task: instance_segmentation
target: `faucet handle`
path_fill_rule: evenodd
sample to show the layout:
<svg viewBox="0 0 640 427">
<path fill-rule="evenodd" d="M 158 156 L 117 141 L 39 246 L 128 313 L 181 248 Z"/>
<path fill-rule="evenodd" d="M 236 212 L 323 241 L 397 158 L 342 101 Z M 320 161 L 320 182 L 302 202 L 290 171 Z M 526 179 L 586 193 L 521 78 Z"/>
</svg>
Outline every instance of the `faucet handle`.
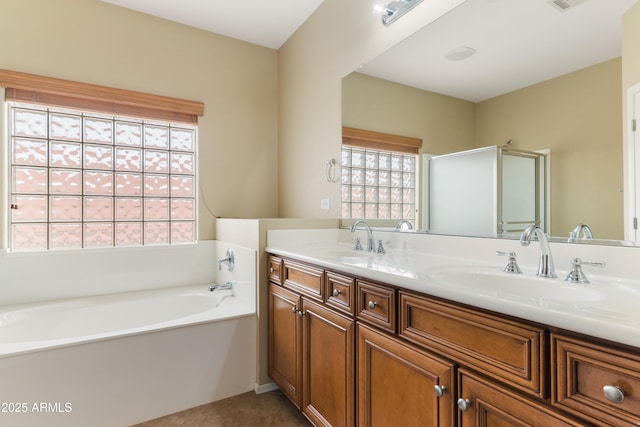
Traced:
<svg viewBox="0 0 640 427">
<path fill-rule="evenodd" d="M 225 258 L 219 259 L 218 262 L 219 271 L 220 271 L 222 267 L 222 263 L 226 265 L 229 272 L 233 272 L 235 263 L 235 258 L 234 253 L 232 249 L 227 249 Z"/>
<path fill-rule="evenodd" d="M 389 241 L 378 240 L 378 245 L 375 251 L 375 252 L 379 254 L 383 254 L 387 252 L 386 251 L 384 247 L 384 244 L 388 244 L 391 242 Z"/>
<path fill-rule="evenodd" d="M 572 283 L 577 283 L 588 284 L 589 282 L 586 276 L 582 270 L 582 265 L 587 265 L 599 267 L 605 267 L 606 263 L 603 261 L 583 261 L 578 257 L 572 259 L 571 263 L 572 265 L 572 269 L 565 279 L 565 281 Z"/>
<path fill-rule="evenodd" d="M 359 237 L 353 237 L 353 239 L 355 242 L 354 250 L 358 251 L 362 251 L 363 249 L 362 245 Z"/>
<path fill-rule="evenodd" d="M 503 271 L 504 272 L 512 274 L 521 274 L 522 272 L 516 260 L 516 252 L 510 252 L 496 251 L 497 256 L 509 256 L 508 262 Z"/>
</svg>

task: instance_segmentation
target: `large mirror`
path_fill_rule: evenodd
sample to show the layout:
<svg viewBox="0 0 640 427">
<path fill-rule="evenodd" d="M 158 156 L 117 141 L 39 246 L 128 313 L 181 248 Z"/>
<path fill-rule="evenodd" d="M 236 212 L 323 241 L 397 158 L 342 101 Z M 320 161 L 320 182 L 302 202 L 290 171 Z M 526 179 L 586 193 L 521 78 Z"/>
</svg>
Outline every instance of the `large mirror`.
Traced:
<svg viewBox="0 0 640 427">
<path fill-rule="evenodd" d="M 596 239 L 618 241 L 624 239 L 623 155 L 621 49 L 622 16 L 637 0 L 467 0 L 455 9 L 343 79 L 342 126 L 420 138 L 424 141 L 420 154 L 440 155 L 508 143 L 515 149 L 549 152 L 548 233 L 564 240 L 579 223 L 589 224 Z M 417 204 L 424 209 L 424 200 Z"/>
</svg>

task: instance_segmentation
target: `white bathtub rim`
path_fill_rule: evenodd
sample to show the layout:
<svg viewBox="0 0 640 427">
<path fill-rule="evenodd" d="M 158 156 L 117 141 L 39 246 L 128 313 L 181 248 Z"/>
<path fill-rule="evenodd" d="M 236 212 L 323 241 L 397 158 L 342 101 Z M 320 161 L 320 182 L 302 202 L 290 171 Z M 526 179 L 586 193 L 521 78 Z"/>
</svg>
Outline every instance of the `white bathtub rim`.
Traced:
<svg viewBox="0 0 640 427">
<path fill-rule="evenodd" d="M 0 343 L 0 359 L 32 353 L 77 345 L 80 345 L 138 335 L 161 332 L 169 330 L 225 321 L 239 318 L 257 316 L 255 305 L 234 297 L 223 298 L 218 308 L 211 310 L 162 322 L 121 330 L 74 337 L 4 343 Z M 37 307 L 50 304 L 57 304 L 75 300 L 95 300 L 121 294 L 84 297 L 63 300 L 57 300 L 45 302 L 14 305 L 0 306 L 0 311 L 10 311 L 23 308 Z M 164 288 L 153 291 L 136 291 L 122 294 L 143 294 L 151 292 L 168 293 L 175 291 L 208 289 L 211 284 L 184 286 L 170 288 Z"/>
</svg>

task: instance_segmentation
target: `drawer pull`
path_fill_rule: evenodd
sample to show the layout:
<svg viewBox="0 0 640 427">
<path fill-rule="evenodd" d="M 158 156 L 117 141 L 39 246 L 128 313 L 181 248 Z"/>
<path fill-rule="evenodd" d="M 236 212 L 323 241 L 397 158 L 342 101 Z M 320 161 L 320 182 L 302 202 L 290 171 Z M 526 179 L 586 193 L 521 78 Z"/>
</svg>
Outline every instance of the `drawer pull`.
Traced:
<svg viewBox="0 0 640 427">
<path fill-rule="evenodd" d="M 471 402 L 467 399 L 459 398 L 457 402 L 457 405 L 460 410 L 460 411 L 464 412 L 468 411 L 471 407 Z"/>
<path fill-rule="evenodd" d="M 434 392 L 437 397 L 442 397 L 445 393 L 447 390 L 446 386 L 443 386 L 437 385 L 435 386 L 434 387 Z"/>
<path fill-rule="evenodd" d="M 603 388 L 603 393 L 606 398 L 611 402 L 617 404 L 623 403 L 625 398 L 625 394 L 623 389 L 617 386 L 605 385 Z"/>
<path fill-rule="evenodd" d="M 341 293 L 342 295 L 342 291 L 338 289 L 334 289 L 333 291 L 333 295 L 334 297 L 338 297 Z"/>
<path fill-rule="evenodd" d="M 373 310 L 374 309 L 378 306 L 378 303 L 374 301 L 369 301 L 368 304 L 369 309 Z"/>
</svg>

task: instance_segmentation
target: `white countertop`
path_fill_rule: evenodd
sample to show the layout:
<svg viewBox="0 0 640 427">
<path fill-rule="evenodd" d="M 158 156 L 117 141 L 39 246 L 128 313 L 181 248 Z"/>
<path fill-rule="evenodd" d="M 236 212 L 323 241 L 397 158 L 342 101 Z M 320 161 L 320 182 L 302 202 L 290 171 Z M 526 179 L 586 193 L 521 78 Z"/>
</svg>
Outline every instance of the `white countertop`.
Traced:
<svg viewBox="0 0 640 427">
<path fill-rule="evenodd" d="M 585 265 L 584 269 L 591 282 L 587 285 L 564 282 L 569 267 L 558 270 L 554 279 L 536 277 L 537 257 L 537 243 L 532 243 L 533 249 L 523 248 L 522 276 L 501 272 L 507 259 L 495 257 L 495 250 L 511 251 L 519 248 L 512 243 L 489 239 L 480 242 L 462 239 L 454 240 L 453 245 L 465 244 L 466 250 L 452 250 L 442 236 L 419 236 L 402 233 L 389 233 L 375 232 L 375 238 L 390 240 L 385 255 L 353 250 L 353 244 L 347 242 L 353 237 L 345 230 L 269 230 L 267 252 L 307 262 L 333 270 L 385 283 L 402 288 L 486 309 L 524 319 L 633 346 L 640 347 L 640 282 L 627 278 L 602 275 Z M 461 257 L 457 253 L 466 254 L 468 250 L 475 250 L 486 254 L 477 258 Z"/>
</svg>

